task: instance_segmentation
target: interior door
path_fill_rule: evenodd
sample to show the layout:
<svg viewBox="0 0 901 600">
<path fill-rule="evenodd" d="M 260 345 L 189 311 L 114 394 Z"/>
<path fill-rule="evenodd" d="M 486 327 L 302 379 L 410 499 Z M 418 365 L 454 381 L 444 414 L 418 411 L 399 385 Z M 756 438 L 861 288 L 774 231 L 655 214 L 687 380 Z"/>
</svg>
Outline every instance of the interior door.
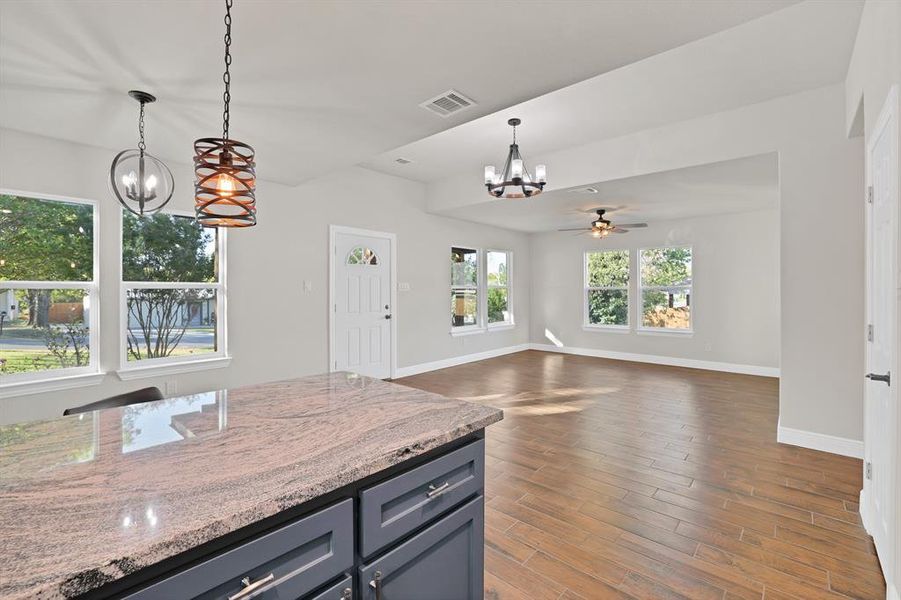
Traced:
<svg viewBox="0 0 901 600">
<path fill-rule="evenodd" d="M 390 378 L 392 348 L 391 307 L 391 239 L 387 236 L 371 235 L 337 231 L 333 237 L 334 293 L 332 309 L 333 313 L 334 371 L 349 371 L 376 378 Z"/>
<path fill-rule="evenodd" d="M 864 481 L 866 524 L 873 538 L 882 564 L 886 567 L 893 564 L 893 527 L 897 518 L 895 502 L 895 448 L 898 424 L 893 392 L 898 385 L 899 373 L 891 373 L 896 357 L 898 340 L 897 319 L 897 284 L 898 187 L 898 143 L 897 96 L 890 95 L 889 103 L 894 103 L 892 110 L 884 111 L 875 128 L 867 152 L 870 180 L 870 190 L 868 242 L 868 298 L 869 320 L 867 352 L 867 374 L 865 416 L 865 477 Z"/>
</svg>

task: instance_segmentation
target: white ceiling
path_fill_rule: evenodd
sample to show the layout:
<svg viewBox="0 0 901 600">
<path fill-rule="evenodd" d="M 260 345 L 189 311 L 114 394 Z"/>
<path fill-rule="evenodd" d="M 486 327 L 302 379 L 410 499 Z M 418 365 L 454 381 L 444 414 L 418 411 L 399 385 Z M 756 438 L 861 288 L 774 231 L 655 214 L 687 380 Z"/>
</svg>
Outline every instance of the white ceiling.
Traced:
<svg viewBox="0 0 901 600">
<path fill-rule="evenodd" d="M 469 174 L 475 187 L 482 182 L 482 167 L 486 164 L 502 165 L 510 139 L 509 116 L 524 120 L 517 137 L 528 166 L 542 161 L 543 154 L 727 110 L 843 81 L 847 71 L 863 4 L 862 0 L 835 0 L 802 2 L 741 25 L 533 99 L 385 153 L 365 163 L 365 167 L 425 182 Z M 549 185 L 553 187 L 554 164 L 547 164 Z M 393 160 L 399 156 L 412 160 L 412 164 L 400 166 Z"/>
<path fill-rule="evenodd" d="M 551 231 L 561 228 L 588 226 L 594 217 L 592 210 L 606 207 L 610 212 L 605 216 L 616 224 L 654 222 L 718 214 L 744 212 L 778 207 L 779 198 L 777 154 L 771 153 L 692 167 L 609 181 L 589 183 L 583 186 L 546 192 L 534 198 L 519 200 L 499 200 L 462 207 L 441 213 L 459 218 L 527 232 Z M 587 186 L 596 189 L 598 193 L 586 193 Z"/>
<path fill-rule="evenodd" d="M 644 0 L 490 2 L 318 1 L 237 0 L 234 10 L 232 136 L 256 147 L 260 178 L 292 184 L 372 157 L 459 124 L 793 5 L 794 0 L 683 0 L 667 2 Z M 136 145 L 136 104 L 124 94 L 134 87 L 155 93 L 161 100 L 147 109 L 148 151 L 168 160 L 191 163 L 193 139 L 221 132 L 222 1 L 7 0 L 0 3 L 0 126 L 115 150 Z M 859 13 L 857 2 L 817 3 L 813 21 L 778 23 L 761 38 L 740 44 L 720 61 L 733 69 L 747 69 L 750 54 L 760 54 L 758 62 L 789 63 L 789 69 L 753 67 L 744 77 L 770 95 L 836 78 Z M 607 133 L 649 121 L 648 113 L 663 109 L 659 119 L 686 111 L 692 97 L 675 95 L 678 107 L 667 106 L 670 88 L 685 77 L 676 72 L 654 86 L 655 97 L 614 96 L 608 101 L 568 104 L 579 109 L 568 114 L 558 110 L 540 119 L 541 105 L 522 113 L 524 152 L 578 142 L 584 123 Z M 458 171 L 503 151 L 504 127 L 488 127 L 482 135 L 456 130 L 436 147 L 432 138 L 411 157 L 418 161 L 402 174 L 429 179 L 441 174 L 449 159 Z M 480 103 L 477 108 L 445 120 L 425 111 L 417 104 L 453 87 Z M 702 107 L 734 101 L 752 83 L 748 81 L 733 94 L 710 90 L 716 102 L 704 101 Z M 385 157 L 370 164 L 388 171 Z"/>
</svg>

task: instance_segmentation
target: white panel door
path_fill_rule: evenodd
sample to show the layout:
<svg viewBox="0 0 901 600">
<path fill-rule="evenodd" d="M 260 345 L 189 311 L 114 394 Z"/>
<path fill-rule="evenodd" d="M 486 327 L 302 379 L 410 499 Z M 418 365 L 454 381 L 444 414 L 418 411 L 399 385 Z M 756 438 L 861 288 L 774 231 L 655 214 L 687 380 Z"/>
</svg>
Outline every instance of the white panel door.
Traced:
<svg viewBox="0 0 901 600">
<path fill-rule="evenodd" d="M 391 243 L 389 238 L 351 233 L 336 232 L 333 239 L 334 283 L 333 311 L 334 371 L 349 371 L 376 378 L 390 378 L 392 345 L 391 332 Z"/>
<path fill-rule="evenodd" d="M 893 393 L 898 384 L 900 374 L 891 372 L 895 364 L 898 340 L 897 317 L 897 274 L 898 192 L 898 137 L 897 108 L 883 113 L 874 130 L 867 156 L 870 176 L 871 196 L 868 236 L 868 305 L 870 328 L 867 347 L 867 379 L 865 398 L 865 503 L 866 523 L 875 543 L 881 562 L 886 568 L 886 579 L 892 583 L 888 567 L 893 564 L 893 533 L 898 516 L 895 498 L 896 442 L 898 418 Z"/>
</svg>

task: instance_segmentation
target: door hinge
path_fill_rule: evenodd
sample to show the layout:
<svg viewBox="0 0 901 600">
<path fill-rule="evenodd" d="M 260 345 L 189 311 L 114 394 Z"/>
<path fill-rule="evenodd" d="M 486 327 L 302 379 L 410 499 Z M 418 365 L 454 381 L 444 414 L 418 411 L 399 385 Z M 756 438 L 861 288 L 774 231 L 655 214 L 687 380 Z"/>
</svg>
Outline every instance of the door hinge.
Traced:
<svg viewBox="0 0 901 600">
<path fill-rule="evenodd" d="M 869 342 L 873 342 L 874 340 L 874 328 L 873 324 L 868 324 L 867 327 L 867 341 Z"/>
<path fill-rule="evenodd" d="M 865 463 L 865 477 L 868 481 L 872 479 L 872 463 L 868 461 L 868 462 Z"/>
<path fill-rule="evenodd" d="M 872 185 L 867 187 L 867 192 L 866 199 L 868 203 L 873 204 L 874 190 Z"/>
</svg>

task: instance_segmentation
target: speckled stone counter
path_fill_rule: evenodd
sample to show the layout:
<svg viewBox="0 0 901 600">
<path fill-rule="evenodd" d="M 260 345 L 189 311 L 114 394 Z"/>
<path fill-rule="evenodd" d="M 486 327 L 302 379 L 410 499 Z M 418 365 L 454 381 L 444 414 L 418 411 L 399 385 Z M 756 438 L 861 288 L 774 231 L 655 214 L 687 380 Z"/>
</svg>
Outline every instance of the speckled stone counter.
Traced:
<svg viewBox="0 0 901 600">
<path fill-rule="evenodd" d="M 45 421 L 0 427 L 0 598 L 71 598 L 320 496 L 490 425 L 502 418 L 502 411 L 344 372 L 193 395 Z"/>
</svg>

